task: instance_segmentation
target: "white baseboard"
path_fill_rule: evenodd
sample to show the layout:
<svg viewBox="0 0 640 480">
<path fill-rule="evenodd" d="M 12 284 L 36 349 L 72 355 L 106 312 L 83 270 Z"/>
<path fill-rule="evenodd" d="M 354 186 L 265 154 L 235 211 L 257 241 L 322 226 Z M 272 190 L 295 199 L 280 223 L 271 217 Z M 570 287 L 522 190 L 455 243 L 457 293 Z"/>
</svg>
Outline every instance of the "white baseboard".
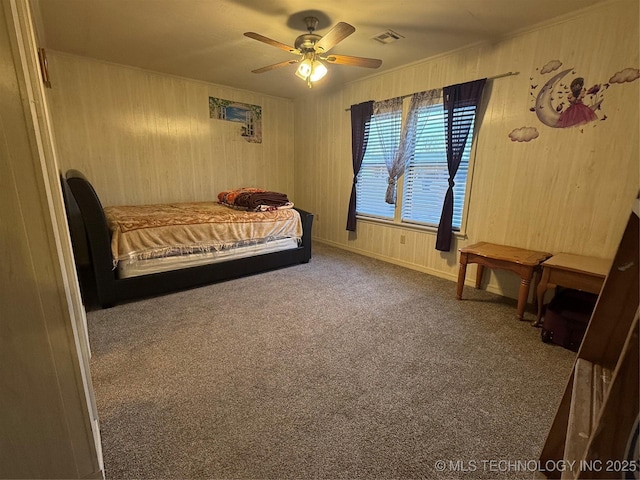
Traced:
<svg viewBox="0 0 640 480">
<path fill-rule="evenodd" d="M 313 242 L 317 242 L 338 248 L 344 250 L 397 265 L 451 281 L 457 283 L 457 274 L 452 274 L 440 271 L 417 264 L 396 259 L 391 257 L 370 252 L 362 249 L 346 246 L 339 243 L 324 239 L 312 237 Z M 502 296 L 510 298 L 517 299 L 517 297 L 511 295 L 507 295 L 498 285 L 494 285 L 490 283 L 485 288 L 486 291 Z M 475 278 L 466 277 L 465 282 L 465 286 L 470 286 L 475 288 Z"/>
</svg>

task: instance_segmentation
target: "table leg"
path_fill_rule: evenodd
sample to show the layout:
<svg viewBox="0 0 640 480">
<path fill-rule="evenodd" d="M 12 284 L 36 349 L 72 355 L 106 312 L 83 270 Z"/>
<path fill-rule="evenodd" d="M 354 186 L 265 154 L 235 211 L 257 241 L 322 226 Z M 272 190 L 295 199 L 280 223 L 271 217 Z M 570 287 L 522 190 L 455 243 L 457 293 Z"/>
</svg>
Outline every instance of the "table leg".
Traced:
<svg viewBox="0 0 640 480">
<path fill-rule="evenodd" d="M 534 306 L 537 306 L 537 292 L 538 286 L 541 280 L 541 275 L 542 273 L 540 268 L 539 267 L 534 269 L 533 277 L 533 296 L 532 301 Z"/>
<path fill-rule="evenodd" d="M 476 283 L 475 288 L 476 286 L 476 290 L 481 288 L 482 280 L 484 269 L 484 265 L 480 264 L 477 264 Z"/>
<path fill-rule="evenodd" d="M 528 271 L 526 277 L 522 277 L 519 292 L 517 307 L 517 317 L 520 321 L 524 319 L 524 313 L 528 297 L 530 284 L 533 271 Z"/>
<path fill-rule="evenodd" d="M 548 268 L 543 268 L 542 277 L 537 287 L 537 316 L 536 320 L 533 324 L 533 326 L 537 327 L 541 325 L 542 321 L 542 311 L 544 302 L 544 298 L 546 291 L 548 287 L 548 283 L 550 271 Z"/>
<path fill-rule="evenodd" d="M 462 295 L 466 274 L 467 262 L 466 264 L 466 259 L 461 256 L 458 276 L 457 291 L 457 299 L 460 300 L 462 299 Z"/>
</svg>

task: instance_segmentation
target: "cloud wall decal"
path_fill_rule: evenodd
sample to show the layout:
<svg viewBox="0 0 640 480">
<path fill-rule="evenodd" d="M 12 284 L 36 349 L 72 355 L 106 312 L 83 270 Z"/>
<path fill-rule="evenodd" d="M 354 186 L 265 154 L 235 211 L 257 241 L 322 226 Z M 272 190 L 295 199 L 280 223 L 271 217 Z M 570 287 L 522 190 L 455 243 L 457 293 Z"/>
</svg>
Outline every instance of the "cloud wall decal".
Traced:
<svg viewBox="0 0 640 480">
<path fill-rule="evenodd" d="M 549 73 L 558 69 L 562 64 L 562 62 L 558 60 L 554 60 L 550 61 L 542 67 L 540 73 L 543 74 Z"/>
<path fill-rule="evenodd" d="M 639 78 L 640 78 L 640 69 L 632 68 L 626 68 L 620 71 L 615 74 L 609 79 L 609 83 L 620 83 L 631 82 Z"/>
<path fill-rule="evenodd" d="M 539 134 L 538 130 L 534 127 L 522 127 L 513 130 L 509 133 L 509 137 L 512 141 L 517 142 L 528 142 L 534 139 L 538 138 Z"/>
</svg>

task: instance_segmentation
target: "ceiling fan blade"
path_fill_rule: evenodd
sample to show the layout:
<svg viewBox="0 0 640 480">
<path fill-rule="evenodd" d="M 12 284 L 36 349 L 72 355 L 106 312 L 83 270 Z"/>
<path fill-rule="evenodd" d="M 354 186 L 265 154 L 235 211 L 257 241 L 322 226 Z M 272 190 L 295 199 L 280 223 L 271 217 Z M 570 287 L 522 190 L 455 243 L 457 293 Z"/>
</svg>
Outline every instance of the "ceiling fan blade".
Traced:
<svg viewBox="0 0 640 480">
<path fill-rule="evenodd" d="M 351 56 L 343 55 L 329 55 L 325 57 L 319 57 L 324 60 L 325 60 L 329 63 L 339 64 L 353 66 L 357 66 L 369 68 L 377 68 L 381 66 L 383 60 L 368 58 Z"/>
<path fill-rule="evenodd" d="M 245 32 L 244 35 L 248 37 L 262 42 L 272 46 L 276 47 L 293 54 L 297 54 L 300 52 L 295 48 L 290 46 L 269 38 L 254 32 Z"/>
<path fill-rule="evenodd" d="M 337 44 L 353 33 L 357 30 L 351 25 L 344 22 L 339 22 L 325 35 L 315 44 L 315 48 L 318 53 L 326 53 Z"/>
<path fill-rule="evenodd" d="M 290 60 L 286 61 L 271 65 L 267 66 L 254 70 L 252 70 L 252 73 L 262 73 L 278 68 L 298 63 L 300 61 L 298 60 Z"/>
</svg>

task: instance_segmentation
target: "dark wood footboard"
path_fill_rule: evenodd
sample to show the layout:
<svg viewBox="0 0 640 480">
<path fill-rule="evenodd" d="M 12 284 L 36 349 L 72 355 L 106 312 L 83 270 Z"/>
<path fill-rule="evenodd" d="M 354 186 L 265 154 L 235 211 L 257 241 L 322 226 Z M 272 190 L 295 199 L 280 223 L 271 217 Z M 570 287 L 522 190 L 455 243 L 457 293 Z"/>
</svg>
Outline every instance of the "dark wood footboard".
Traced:
<svg viewBox="0 0 640 480">
<path fill-rule="evenodd" d="M 311 255 L 311 234 L 314 214 L 298 209 L 302 220 L 303 233 L 301 245 L 296 249 L 231 260 L 224 262 L 120 279 L 113 267 L 110 234 L 102 205 L 91 183 L 78 170 L 69 170 L 62 180 L 62 186 L 76 260 L 79 267 L 84 262 L 88 262 L 93 272 L 98 303 L 104 308 L 125 300 L 147 297 L 222 281 L 275 269 L 309 262 Z"/>
</svg>

